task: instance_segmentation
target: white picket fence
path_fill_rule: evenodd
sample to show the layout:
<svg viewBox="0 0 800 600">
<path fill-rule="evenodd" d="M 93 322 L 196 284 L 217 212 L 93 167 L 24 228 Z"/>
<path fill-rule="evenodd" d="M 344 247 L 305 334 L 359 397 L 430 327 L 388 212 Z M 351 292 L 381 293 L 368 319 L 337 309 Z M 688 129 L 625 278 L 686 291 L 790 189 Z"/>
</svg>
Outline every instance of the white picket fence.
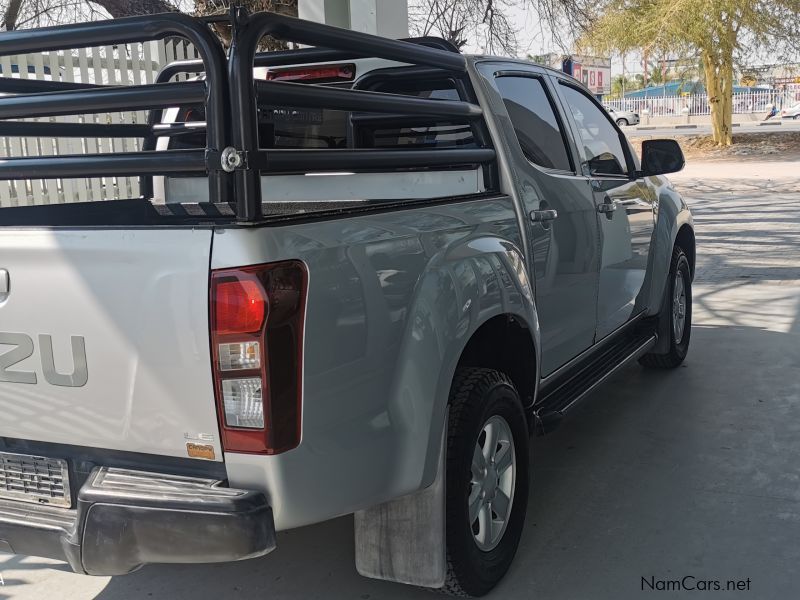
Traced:
<svg viewBox="0 0 800 600">
<path fill-rule="evenodd" d="M 648 109 L 650 117 L 680 117 L 688 114 L 684 109 L 688 109 L 689 115 L 710 115 L 710 109 L 707 93 L 682 96 L 662 96 L 656 95 L 643 98 L 630 98 L 611 100 L 604 100 L 603 104 L 616 110 L 631 110 L 642 115 Z M 733 114 L 762 113 L 767 114 L 768 106 L 775 105 L 779 108 L 787 108 L 800 101 L 800 89 L 778 90 L 757 90 L 733 95 Z"/>
<path fill-rule="evenodd" d="M 198 58 L 194 47 L 184 41 L 172 40 L 164 42 L 148 42 L 15 56 L 0 57 L 0 75 L 30 79 L 111 85 L 136 85 L 153 83 L 161 67 L 174 60 Z M 139 195 L 139 182 L 137 177 L 104 177 L 99 178 L 43 180 L 0 181 L 0 207 L 10 206 L 135 198 Z M 91 154 L 113 152 L 133 152 L 139 150 L 142 140 L 137 138 L 25 138 L 0 136 L 0 161 L 4 158 L 46 156 L 69 154 Z M 96 123 L 146 123 L 145 111 L 120 112 L 45 118 L 23 119 L 29 121 Z"/>
</svg>

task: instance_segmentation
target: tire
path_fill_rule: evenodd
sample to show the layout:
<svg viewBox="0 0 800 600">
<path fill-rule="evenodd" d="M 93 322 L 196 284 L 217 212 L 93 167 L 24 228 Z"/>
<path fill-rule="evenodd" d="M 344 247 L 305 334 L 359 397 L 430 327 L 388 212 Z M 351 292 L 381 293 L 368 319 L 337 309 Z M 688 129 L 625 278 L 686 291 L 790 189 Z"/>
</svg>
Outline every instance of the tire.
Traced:
<svg viewBox="0 0 800 600">
<path fill-rule="evenodd" d="M 629 124 L 629 122 L 625 119 L 621 118 L 616 121 L 617 125 L 621 127 L 622 126 L 628 126 Z"/>
<path fill-rule="evenodd" d="M 518 393 L 509 377 L 498 371 L 481 368 L 462 368 L 457 371 L 451 388 L 446 461 L 446 544 L 447 572 L 443 592 L 454 596 L 473 597 L 486 595 L 503 577 L 514 559 L 522 532 L 527 508 L 529 473 L 528 445 L 529 437 L 524 410 Z M 496 463 L 491 461 L 476 475 L 472 455 L 479 456 L 478 449 L 483 447 L 483 456 L 491 454 L 487 446 L 487 435 L 496 435 Z M 470 502 L 480 505 L 474 524 L 470 522 Z M 498 508 L 501 495 L 510 499 L 510 509 Z M 499 530 L 488 527 L 481 529 L 481 522 L 486 523 L 486 514 Z M 507 515 L 504 524 L 499 523 L 501 514 Z M 495 491 L 487 488 L 497 480 Z M 507 460 L 512 466 L 501 469 Z M 494 502 L 485 500 L 485 496 L 494 498 Z"/>
<path fill-rule="evenodd" d="M 639 359 L 640 364 L 646 367 L 667 369 L 676 368 L 683 362 L 688 352 L 691 333 L 692 310 L 691 273 L 688 260 L 682 248 L 674 246 L 666 291 L 667 294 L 659 316 L 659 331 L 668 331 L 670 336 L 669 351 L 664 354 L 646 354 Z M 676 295 L 676 289 L 679 285 L 679 277 L 682 282 L 684 295 L 683 306 L 684 322 L 681 330 L 676 325 L 676 320 L 681 311 L 679 307 L 676 312 L 676 302 L 680 301 Z"/>
</svg>

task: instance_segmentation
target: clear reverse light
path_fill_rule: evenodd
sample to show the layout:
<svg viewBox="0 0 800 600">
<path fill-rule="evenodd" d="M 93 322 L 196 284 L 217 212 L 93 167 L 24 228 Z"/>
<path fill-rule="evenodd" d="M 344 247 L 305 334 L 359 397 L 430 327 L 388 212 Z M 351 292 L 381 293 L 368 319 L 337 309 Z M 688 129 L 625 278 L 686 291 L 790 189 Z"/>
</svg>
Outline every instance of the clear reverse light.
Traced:
<svg viewBox="0 0 800 600">
<path fill-rule="evenodd" d="M 224 343 L 219 345 L 219 368 L 224 371 L 251 369 L 259 368 L 261 363 L 260 350 L 260 344 L 256 341 L 250 341 L 248 342 Z"/>
<path fill-rule="evenodd" d="M 264 416 L 262 394 L 262 383 L 259 377 L 252 378 L 226 379 L 222 381 L 223 400 L 226 424 L 231 427 L 254 428 L 264 428 Z"/>
</svg>

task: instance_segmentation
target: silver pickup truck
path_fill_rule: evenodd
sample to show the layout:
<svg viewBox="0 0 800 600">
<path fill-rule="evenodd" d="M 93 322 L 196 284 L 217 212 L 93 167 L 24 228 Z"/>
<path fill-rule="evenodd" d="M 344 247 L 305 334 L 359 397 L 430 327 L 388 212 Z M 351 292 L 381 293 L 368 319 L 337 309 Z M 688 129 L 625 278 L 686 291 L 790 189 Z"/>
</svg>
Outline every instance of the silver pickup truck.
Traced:
<svg viewBox="0 0 800 600">
<path fill-rule="evenodd" d="M 28 206 L 0 200 L 0 551 L 62 559 L 80 574 L 126 574 L 146 564 L 234 561 L 264 555 L 276 548 L 276 532 L 355 513 L 356 568 L 367 576 L 442 589 L 457 595 L 484 595 L 504 576 L 516 552 L 529 503 L 529 436 L 548 431 L 597 386 L 633 360 L 647 367 L 674 368 L 686 357 L 690 336 L 695 241 L 690 211 L 663 174 L 683 168 L 683 154 L 672 140 L 644 141 L 640 159 L 597 100 L 571 77 L 524 61 L 461 54 L 440 39 L 390 40 L 276 15 L 235 10 L 212 25 L 230 27 L 233 43 L 226 57 L 209 20 L 169 14 L 0 34 L 0 56 L 184 37 L 198 49 L 202 59 L 168 64 L 155 83 L 125 86 L 0 78 L 0 135 L 33 138 L 137 138 L 139 152 L 14 157 L 0 162 L 0 181 L 94 179 L 106 187 L 122 176 L 140 177 L 141 198 Z M 130 109 L 150 111 L 148 123 L 48 119 Z M 266 34 L 313 47 L 269 53 L 256 51 Z"/>
</svg>

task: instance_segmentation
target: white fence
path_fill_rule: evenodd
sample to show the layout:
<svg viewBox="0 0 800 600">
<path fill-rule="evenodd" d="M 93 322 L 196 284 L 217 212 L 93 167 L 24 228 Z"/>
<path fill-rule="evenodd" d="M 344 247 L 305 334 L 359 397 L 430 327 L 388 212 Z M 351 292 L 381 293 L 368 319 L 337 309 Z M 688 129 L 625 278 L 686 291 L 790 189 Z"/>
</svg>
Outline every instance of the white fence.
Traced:
<svg viewBox="0 0 800 600">
<path fill-rule="evenodd" d="M 151 42 L 15 56 L 0 57 L 0 76 L 30 79 L 111 85 L 136 85 L 153 83 L 161 67 L 174 60 L 197 58 L 196 50 L 188 43 L 178 40 L 171 40 L 166 42 Z M 10 206 L 135 198 L 139 195 L 139 182 L 137 177 L 105 177 L 100 178 L 14 181 L 0 181 L 0 207 Z M 0 158 L 47 156 L 62 154 L 90 154 L 112 152 L 132 152 L 140 149 L 142 139 L 122 138 L 38 138 L 0 137 Z M 145 111 L 121 112 L 45 118 L 24 119 L 25 121 L 99 123 L 146 123 Z"/>
<path fill-rule="evenodd" d="M 648 109 L 650 117 L 661 117 L 693 115 L 710 115 L 710 109 L 707 94 L 693 94 L 684 96 L 662 96 L 656 95 L 643 98 L 629 98 L 614 100 L 604 100 L 603 104 L 616 110 L 631 110 L 640 114 L 648 114 L 643 111 Z M 800 101 L 800 90 L 777 91 L 773 90 L 754 90 L 749 92 L 733 95 L 733 114 L 762 113 L 767 114 L 768 106 L 775 105 L 780 109 L 789 107 Z M 683 110 L 688 108 L 688 113 Z"/>
</svg>

